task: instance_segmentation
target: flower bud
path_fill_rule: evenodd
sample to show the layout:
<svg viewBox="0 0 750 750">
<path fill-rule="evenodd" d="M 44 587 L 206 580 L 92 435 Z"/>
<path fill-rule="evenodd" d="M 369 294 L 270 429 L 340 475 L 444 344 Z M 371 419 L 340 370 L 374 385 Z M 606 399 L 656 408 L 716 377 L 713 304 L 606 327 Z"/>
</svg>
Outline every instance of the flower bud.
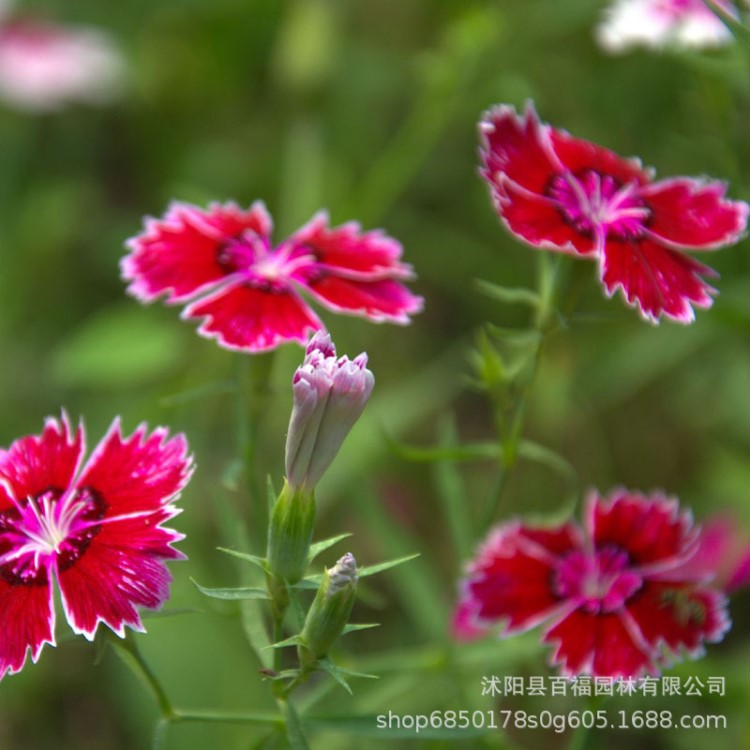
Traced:
<svg viewBox="0 0 750 750">
<path fill-rule="evenodd" d="M 302 488 L 293 488 L 286 482 L 273 507 L 269 525 L 267 559 L 270 570 L 274 575 L 291 583 L 299 581 L 303 576 L 307 567 L 309 550 L 314 528 L 315 514 L 315 504 L 313 491 Z"/>
<path fill-rule="evenodd" d="M 323 580 L 307 615 L 300 637 L 302 644 L 299 649 L 300 660 L 305 666 L 318 659 L 325 657 L 334 643 L 342 633 L 348 621 L 355 598 L 358 579 L 356 560 L 351 553 L 346 553 L 332 568 L 325 571 Z"/>
<path fill-rule="evenodd" d="M 363 353 L 351 361 L 345 355 L 337 359 L 335 348 L 329 335 L 318 331 L 310 340 L 303 363 L 296 371 L 293 381 L 294 403 L 287 436 L 286 451 L 286 476 L 291 486 L 295 488 L 315 486 L 337 454 L 346 436 L 363 411 L 374 387 L 374 376 L 367 368 L 367 355 Z"/>
</svg>

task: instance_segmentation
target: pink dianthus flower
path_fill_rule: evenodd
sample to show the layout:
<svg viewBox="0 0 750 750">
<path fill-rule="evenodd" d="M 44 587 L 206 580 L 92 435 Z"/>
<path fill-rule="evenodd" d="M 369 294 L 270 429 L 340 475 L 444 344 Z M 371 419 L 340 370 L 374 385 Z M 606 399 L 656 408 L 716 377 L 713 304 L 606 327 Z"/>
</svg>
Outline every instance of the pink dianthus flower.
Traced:
<svg viewBox="0 0 750 750">
<path fill-rule="evenodd" d="M 0 621 L 4 625 L 0 646 L 0 676 L 21 671 L 29 651 L 36 662 L 45 643 L 55 645 L 53 580 L 58 583 L 65 617 L 73 630 L 92 640 L 100 622 L 124 637 L 125 627 L 144 630 L 136 607 L 158 608 L 166 601 L 171 577 L 163 561 L 185 557 L 171 546 L 184 536 L 161 525 L 180 512 L 173 504 L 192 471 L 185 438 L 180 434 L 170 439 L 165 428 L 156 428 L 150 435 L 143 424 L 129 438 L 123 438 L 117 419 L 83 466 L 84 432 L 82 424 L 74 433 L 64 415 L 62 421 L 48 418 L 41 435 L 22 437 L 0 454 Z"/>
<path fill-rule="evenodd" d="M 542 641 L 555 647 L 551 662 L 565 675 L 591 674 L 596 676 L 633 677 L 656 673 L 683 655 L 697 657 L 703 653 L 703 643 L 720 641 L 730 626 L 724 594 L 706 583 L 705 571 L 690 572 L 684 566 L 697 551 L 699 535 L 688 512 L 679 510 L 678 501 L 657 493 L 650 496 L 618 489 L 606 500 L 593 493 L 587 503 L 583 528 L 572 522 L 552 528 L 531 527 L 514 520 L 492 530 L 468 568 L 454 622 L 454 635 L 463 640 L 472 639 L 494 624 L 504 623 L 503 636 L 515 635 L 547 622 Z"/>
<path fill-rule="evenodd" d="M 355 222 L 330 229 L 326 213 L 317 213 L 309 223 L 274 248 L 271 243 L 272 220 L 261 202 L 256 202 L 246 211 L 233 204 L 212 203 L 207 210 L 183 203 L 172 203 L 163 219 L 146 219 L 145 232 L 128 241 L 129 254 L 122 260 L 122 277 L 129 282 L 128 292 L 145 303 L 165 294 L 167 303 L 178 304 L 194 300 L 183 310 L 182 318 L 203 319 L 198 333 L 214 338 L 226 348 L 255 352 L 272 349 L 290 340 L 306 344 L 310 334 L 324 326 L 301 295 L 300 291 L 335 312 L 362 316 L 373 322 L 410 323 L 409 316 L 422 310 L 422 299 L 412 294 L 402 282 L 412 277 L 411 267 L 401 262 L 401 244 L 379 231 L 362 232 Z"/>
<path fill-rule="evenodd" d="M 746 229 L 749 207 L 745 202 L 725 200 L 726 185 L 722 182 L 682 177 L 653 182 L 653 170 L 644 169 L 637 159 L 624 159 L 611 151 L 540 122 L 531 104 L 522 117 L 511 107 L 503 104 L 486 113 L 479 125 L 481 143 L 482 175 L 489 184 L 492 198 L 503 223 L 516 236 L 534 247 L 563 252 L 597 261 L 603 286 L 610 297 L 620 288 L 629 304 L 636 306 L 645 318 L 655 323 L 663 315 L 686 324 L 694 319 L 693 306 L 707 308 L 712 305 L 712 289 L 702 277 L 718 275 L 710 268 L 685 254 L 683 250 L 713 250 L 738 241 Z"/>
<path fill-rule="evenodd" d="M 731 31 L 709 6 L 713 5 L 726 13 L 736 17 L 738 11 L 729 0 L 617 0 L 606 10 L 603 22 L 596 28 L 596 37 L 600 45 L 608 52 L 619 53 L 638 45 L 659 49 L 669 46 L 684 48 L 709 48 L 728 44 L 733 38 Z"/>
</svg>

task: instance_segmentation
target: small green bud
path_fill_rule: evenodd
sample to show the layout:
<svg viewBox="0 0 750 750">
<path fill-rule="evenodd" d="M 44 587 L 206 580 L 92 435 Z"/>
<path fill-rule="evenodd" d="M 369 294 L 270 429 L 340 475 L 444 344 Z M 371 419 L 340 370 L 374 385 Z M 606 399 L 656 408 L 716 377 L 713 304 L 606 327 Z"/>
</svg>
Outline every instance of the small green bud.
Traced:
<svg viewBox="0 0 750 750">
<path fill-rule="evenodd" d="M 314 529 L 315 515 L 315 504 L 313 489 L 291 487 L 287 481 L 274 505 L 269 526 L 267 558 L 270 570 L 274 575 L 291 583 L 295 583 L 303 577 L 307 567 L 309 550 Z"/>
<path fill-rule="evenodd" d="M 298 650 L 303 667 L 309 667 L 315 660 L 325 657 L 334 643 L 342 633 L 348 621 L 356 594 L 358 575 L 356 561 L 351 553 L 347 553 L 332 568 L 325 571 L 323 580 L 307 615 L 300 637 L 303 643 Z"/>
</svg>

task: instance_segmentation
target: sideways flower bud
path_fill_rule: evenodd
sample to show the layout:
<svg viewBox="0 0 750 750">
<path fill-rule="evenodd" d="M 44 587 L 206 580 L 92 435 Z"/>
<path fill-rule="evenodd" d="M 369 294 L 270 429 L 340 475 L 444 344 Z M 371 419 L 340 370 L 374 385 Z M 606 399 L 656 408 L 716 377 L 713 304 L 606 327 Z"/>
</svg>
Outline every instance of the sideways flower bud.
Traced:
<svg viewBox="0 0 750 750">
<path fill-rule="evenodd" d="M 302 644 L 299 649 L 301 664 L 309 666 L 317 659 L 325 657 L 334 643 L 342 633 L 348 621 L 355 598 L 358 579 L 357 562 L 351 553 L 346 553 L 332 568 L 325 571 L 323 580 L 307 615 L 300 637 Z"/>
<path fill-rule="evenodd" d="M 294 403 L 287 436 L 286 449 L 286 477 L 291 486 L 295 488 L 315 486 L 337 454 L 345 438 L 363 411 L 374 387 L 374 376 L 367 368 L 367 355 L 363 353 L 352 360 L 345 356 L 337 358 L 335 348 L 329 335 L 318 331 L 310 340 L 303 363 L 296 371 L 293 381 Z"/>
</svg>

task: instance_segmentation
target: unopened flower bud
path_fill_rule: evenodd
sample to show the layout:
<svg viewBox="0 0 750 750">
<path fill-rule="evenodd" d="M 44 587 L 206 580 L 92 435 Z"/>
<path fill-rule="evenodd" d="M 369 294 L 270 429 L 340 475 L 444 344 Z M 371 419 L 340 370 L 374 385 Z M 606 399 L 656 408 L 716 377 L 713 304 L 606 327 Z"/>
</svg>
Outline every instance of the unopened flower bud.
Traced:
<svg viewBox="0 0 750 750">
<path fill-rule="evenodd" d="M 270 570 L 274 575 L 291 583 L 299 581 L 303 576 L 307 567 L 309 550 L 314 528 L 315 514 L 315 504 L 313 491 L 305 488 L 293 488 L 286 482 L 272 510 L 269 528 L 267 558 Z"/>
<path fill-rule="evenodd" d="M 335 348 L 329 335 L 318 331 L 308 345 L 304 362 L 296 371 L 293 381 L 294 403 L 287 436 L 286 449 L 286 477 L 292 487 L 314 487 L 332 462 L 349 432 L 363 411 L 374 387 L 374 376 L 367 368 L 367 355 L 363 353 L 351 361 L 345 355 L 337 359 Z"/>
<path fill-rule="evenodd" d="M 309 664 L 317 659 L 325 657 L 334 643 L 342 633 L 348 621 L 355 598 L 358 579 L 357 562 L 351 553 L 346 553 L 332 568 L 325 571 L 323 580 L 307 615 L 300 637 L 302 644 L 299 649 L 302 664 Z"/>
</svg>

